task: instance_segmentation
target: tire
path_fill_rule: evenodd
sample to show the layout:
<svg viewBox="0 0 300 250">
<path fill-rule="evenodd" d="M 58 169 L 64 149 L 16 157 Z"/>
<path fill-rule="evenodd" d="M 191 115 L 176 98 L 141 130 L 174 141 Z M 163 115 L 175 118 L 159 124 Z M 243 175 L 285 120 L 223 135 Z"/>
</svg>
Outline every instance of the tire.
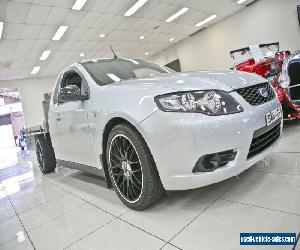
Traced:
<svg viewBox="0 0 300 250">
<path fill-rule="evenodd" d="M 285 103 L 282 103 L 283 118 L 283 119 L 287 119 L 289 114 L 289 110 Z"/>
<path fill-rule="evenodd" d="M 108 170 L 112 184 L 117 194 L 123 203 L 128 207 L 135 210 L 144 210 L 160 199 L 165 193 L 154 161 L 150 151 L 141 135 L 134 129 L 132 127 L 125 124 L 119 124 L 112 128 L 109 134 L 106 149 L 106 155 Z"/>
<path fill-rule="evenodd" d="M 38 164 L 40 169 L 43 174 L 46 174 L 54 171 L 56 166 L 56 162 L 54 150 L 51 144 L 51 141 L 45 139 L 45 138 L 41 136 L 37 138 L 36 143 L 36 151 Z"/>
</svg>

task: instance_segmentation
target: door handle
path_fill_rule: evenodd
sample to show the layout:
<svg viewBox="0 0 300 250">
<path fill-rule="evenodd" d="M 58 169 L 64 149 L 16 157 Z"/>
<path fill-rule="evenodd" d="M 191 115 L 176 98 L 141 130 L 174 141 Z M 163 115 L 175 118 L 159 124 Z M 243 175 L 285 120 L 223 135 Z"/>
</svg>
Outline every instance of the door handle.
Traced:
<svg viewBox="0 0 300 250">
<path fill-rule="evenodd" d="M 57 121 L 61 121 L 61 119 L 60 115 L 57 115 L 56 119 Z"/>
</svg>

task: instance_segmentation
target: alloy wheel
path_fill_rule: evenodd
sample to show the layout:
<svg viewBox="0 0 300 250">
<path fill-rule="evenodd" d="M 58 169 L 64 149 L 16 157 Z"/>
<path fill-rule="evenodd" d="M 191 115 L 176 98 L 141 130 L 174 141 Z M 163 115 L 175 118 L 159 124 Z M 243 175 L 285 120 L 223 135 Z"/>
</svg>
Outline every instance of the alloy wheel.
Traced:
<svg viewBox="0 0 300 250">
<path fill-rule="evenodd" d="M 117 134 L 112 140 L 109 149 L 109 168 L 110 174 L 114 183 L 120 194 L 125 200 L 131 203 L 138 201 L 141 196 L 143 188 L 143 177 L 142 166 L 136 149 L 131 141 L 126 136 L 122 134 Z"/>
</svg>

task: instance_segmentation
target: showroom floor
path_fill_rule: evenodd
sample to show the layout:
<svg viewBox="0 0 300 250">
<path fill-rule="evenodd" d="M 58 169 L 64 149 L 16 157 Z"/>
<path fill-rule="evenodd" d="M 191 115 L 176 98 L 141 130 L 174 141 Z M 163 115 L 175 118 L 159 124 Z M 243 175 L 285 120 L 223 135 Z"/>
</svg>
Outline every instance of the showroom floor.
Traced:
<svg viewBox="0 0 300 250">
<path fill-rule="evenodd" d="M 273 154 L 269 158 L 253 167 L 239 176 L 220 183 L 196 190 L 177 192 L 173 192 L 158 204 L 143 212 L 129 211 L 119 200 L 114 192 L 106 188 L 104 181 L 93 176 L 69 169 L 58 168 L 56 172 L 42 176 L 36 166 L 35 158 L 30 162 L 30 152 L 23 152 L 13 149 L 1 150 L 0 157 L 0 249 L 107 249 L 211 249 L 239 249 L 239 232 L 300 232 L 300 122 L 292 121 L 285 124 L 283 138 Z M 271 247 L 267 249 L 293 249 L 289 247 Z M 265 246 L 257 249 L 266 249 Z M 299 244 L 295 249 L 300 249 Z"/>
</svg>

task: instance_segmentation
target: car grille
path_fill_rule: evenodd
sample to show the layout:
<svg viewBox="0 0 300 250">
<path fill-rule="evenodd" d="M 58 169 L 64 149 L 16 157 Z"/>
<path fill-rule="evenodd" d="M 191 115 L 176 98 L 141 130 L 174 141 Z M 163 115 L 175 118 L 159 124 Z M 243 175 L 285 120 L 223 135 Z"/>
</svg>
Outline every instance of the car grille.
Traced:
<svg viewBox="0 0 300 250">
<path fill-rule="evenodd" d="M 258 130 L 254 132 L 254 136 L 252 140 L 249 152 L 247 158 L 248 159 L 263 151 L 272 145 L 280 136 L 281 126 L 280 128 L 280 123 L 262 134 L 258 135 L 255 134 L 258 134 L 260 130 Z"/>
<path fill-rule="evenodd" d="M 236 90 L 238 94 L 239 94 L 250 104 L 254 106 L 257 106 L 263 104 L 272 100 L 275 98 L 275 93 L 273 89 L 269 83 L 262 83 L 256 85 L 244 88 L 238 89 Z M 267 91 L 268 95 L 265 97 L 260 94 L 259 90 L 264 88 L 268 90 Z"/>
</svg>

